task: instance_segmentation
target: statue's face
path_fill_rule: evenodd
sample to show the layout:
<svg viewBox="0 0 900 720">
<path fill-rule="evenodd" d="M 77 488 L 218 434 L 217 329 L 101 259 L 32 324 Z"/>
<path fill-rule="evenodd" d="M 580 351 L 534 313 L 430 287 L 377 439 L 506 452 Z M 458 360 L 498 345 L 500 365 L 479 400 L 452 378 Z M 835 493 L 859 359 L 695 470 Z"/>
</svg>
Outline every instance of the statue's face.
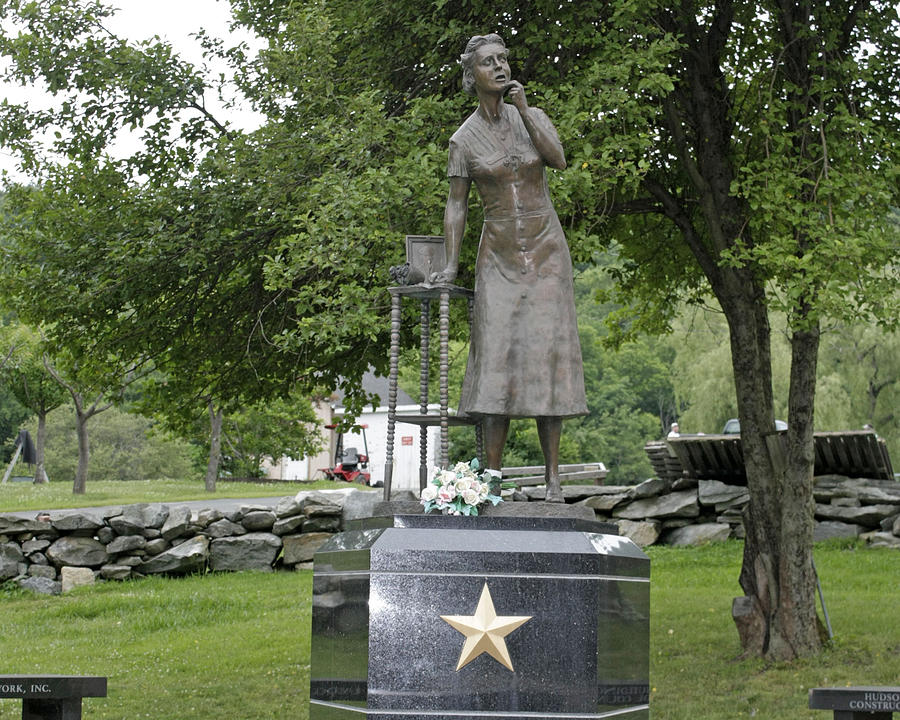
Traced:
<svg viewBox="0 0 900 720">
<path fill-rule="evenodd" d="M 508 55 L 507 49 L 502 44 L 490 43 L 479 47 L 476 51 L 472 70 L 476 89 L 491 92 L 502 92 L 510 78 L 510 71 L 507 59 Z"/>
</svg>

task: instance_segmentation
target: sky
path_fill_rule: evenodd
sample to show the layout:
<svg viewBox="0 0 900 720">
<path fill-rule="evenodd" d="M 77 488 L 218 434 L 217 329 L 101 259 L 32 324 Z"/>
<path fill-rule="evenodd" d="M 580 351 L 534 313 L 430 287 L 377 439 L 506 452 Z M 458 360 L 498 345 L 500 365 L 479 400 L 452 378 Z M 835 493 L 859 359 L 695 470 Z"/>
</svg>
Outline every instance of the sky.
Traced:
<svg viewBox="0 0 900 720">
<path fill-rule="evenodd" d="M 119 12 L 108 22 L 109 29 L 115 33 L 134 40 L 147 39 L 155 35 L 169 41 L 184 53 L 186 59 L 196 62 L 203 60 L 199 45 L 190 35 L 202 28 L 212 35 L 222 36 L 228 33 L 228 23 L 230 16 L 230 6 L 227 0 L 119 0 L 110 4 L 119 8 Z"/>
<path fill-rule="evenodd" d="M 247 35 L 236 36 L 229 32 L 230 6 L 227 0 L 112 0 L 109 4 L 119 9 L 118 13 L 105 24 L 109 30 L 118 35 L 137 41 L 151 38 L 155 35 L 170 42 L 185 59 L 195 63 L 202 62 L 202 51 L 198 41 L 189 36 L 202 28 L 212 36 L 232 38 L 236 41 L 252 39 Z M 24 102 L 39 105 L 46 102 L 47 96 L 42 92 L 32 87 L 26 88 L 6 86 L 4 95 L 12 102 Z M 250 127 L 256 122 L 255 115 L 248 113 L 233 112 L 229 114 L 229 119 L 240 127 Z M 14 179 L 22 179 L 15 171 L 15 159 L 0 148 L 0 170 L 8 170 Z M 214 108 L 214 97 L 209 97 L 206 102 Z M 124 138 L 121 146 L 127 149 L 130 142 Z"/>
</svg>

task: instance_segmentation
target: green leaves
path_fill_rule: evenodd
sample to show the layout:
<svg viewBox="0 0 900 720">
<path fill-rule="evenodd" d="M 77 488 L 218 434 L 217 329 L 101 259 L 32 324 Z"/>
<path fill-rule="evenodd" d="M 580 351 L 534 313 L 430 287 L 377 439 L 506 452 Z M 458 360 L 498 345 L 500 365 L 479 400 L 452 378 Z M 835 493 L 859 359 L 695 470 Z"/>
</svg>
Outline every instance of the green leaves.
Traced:
<svg viewBox="0 0 900 720">
<path fill-rule="evenodd" d="M 234 1 L 235 22 L 260 34 L 265 48 L 257 54 L 203 35 L 207 56 L 229 64 L 240 98 L 267 118 L 255 132 L 235 132 L 205 110 L 204 98 L 221 91 L 223 81 L 183 61 L 164 41 L 126 43 L 101 29 L 111 11 L 97 0 L 61 0 L 52 4 L 1 2 L 0 52 L 9 62 L 6 79 L 51 87 L 58 96 L 46 111 L 0 102 L 0 142 L 15 151 L 41 182 L 10 191 L 0 286 L 34 322 L 52 319 L 51 340 L 98 366 L 140 356 L 168 369 L 167 398 L 212 396 L 235 403 L 287 393 L 293 387 L 348 386 L 354 407 L 366 402 L 357 383 L 367 368 L 386 369 L 388 335 L 387 268 L 402 261 L 404 234 L 439 234 L 446 191 L 446 141 L 476 104 L 460 92 L 458 57 L 469 37 L 499 26 L 510 46 L 513 72 L 557 126 L 567 154 L 567 170 L 549 173 L 552 194 L 576 262 L 607 264 L 617 286 L 602 288 L 602 299 L 618 301 L 603 342 L 612 343 L 667 329 L 681 302 L 698 302 L 712 285 L 721 293 L 727 276 L 750 275 L 758 285 L 755 297 L 785 311 L 798 329 L 827 316 L 867 315 L 888 323 L 896 314 L 897 226 L 885 210 L 898 196 L 897 65 L 896 12 L 883 2 L 857 18 L 846 38 L 840 8 L 817 7 L 815 28 L 796 40 L 812 49 L 808 78 L 789 74 L 776 13 L 751 4 L 724 15 L 716 5 L 685 14 L 655 0 L 618 0 L 606 4 L 535 2 L 510 10 L 488 3 L 352 0 L 334 2 Z M 482 211 L 473 197 L 458 282 L 470 285 Z M 144 147 L 120 161 L 108 157 L 112 141 L 126 129 L 140 133 Z"/>
<path fill-rule="evenodd" d="M 68 395 L 63 387 L 53 379 L 44 364 L 45 347 L 39 334 L 26 326 L 16 323 L 2 327 L 0 334 L 0 347 L 8 348 L 10 353 L 0 372 L 0 377 L 19 403 L 34 414 L 44 414 L 61 405 L 68 399 Z"/>
</svg>

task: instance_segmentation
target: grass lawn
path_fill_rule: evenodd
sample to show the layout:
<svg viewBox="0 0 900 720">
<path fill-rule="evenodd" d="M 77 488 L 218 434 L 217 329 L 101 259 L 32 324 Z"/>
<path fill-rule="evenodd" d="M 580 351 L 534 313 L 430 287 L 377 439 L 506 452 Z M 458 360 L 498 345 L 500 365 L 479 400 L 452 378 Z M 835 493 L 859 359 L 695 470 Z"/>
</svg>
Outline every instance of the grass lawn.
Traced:
<svg viewBox="0 0 900 720">
<path fill-rule="evenodd" d="M 731 599 L 742 594 L 737 581 L 741 560 L 742 543 L 730 542 L 692 549 L 657 547 L 647 549 L 651 559 L 651 717 L 655 720 L 677 720 L 742 718 L 830 720 L 831 714 L 807 709 L 809 687 L 860 685 L 900 685 L 900 554 L 895 550 L 863 547 L 851 542 L 828 542 L 815 545 L 814 555 L 835 637 L 828 649 L 818 657 L 769 666 L 758 660 L 737 661 L 740 650 L 737 634 L 730 617 Z"/>
<path fill-rule="evenodd" d="M 206 493 L 202 480 L 106 481 L 92 482 L 89 478 L 85 494 L 73 495 L 71 483 L 54 482 L 46 485 L 37 485 L 21 482 L 0 485 L 0 513 L 7 511 L 47 510 L 68 508 L 141 503 L 175 503 L 180 501 L 201 500 L 209 498 L 278 497 L 293 495 L 302 490 L 344 488 L 366 489 L 365 485 L 331 481 L 260 483 L 218 481 L 216 493 Z"/>
<path fill-rule="evenodd" d="M 153 578 L 81 588 L 64 597 L 42 597 L 0 585 L 0 673 L 43 672 L 108 675 L 110 698 L 85 700 L 85 720 L 208 720 L 307 719 L 311 571 L 269 574 L 211 574 L 180 579 Z M 744 717 L 829 720 L 830 714 L 806 709 L 809 687 L 857 684 L 896 685 L 900 676 L 900 554 L 895 550 L 862 548 L 848 542 L 817 545 L 815 555 L 836 637 L 831 647 L 816 658 L 768 666 L 757 660 L 739 661 L 737 635 L 730 618 L 731 598 L 740 593 L 736 582 L 742 544 L 732 541 L 702 548 L 652 548 L 651 681 L 651 717 L 655 720 L 729 719 Z M 0 720 L 12 720 L 22 715 L 19 701 L 0 700 Z"/>
<path fill-rule="evenodd" d="M 289 708 L 303 708 L 302 715 L 307 716 L 311 571 L 294 573 L 252 574 L 214 574 L 177 579 L 155 577 L 121 583 L 107 583 L 59 597 L 42 598 L 15 592 L 15 597 L 0 598 L 0 673 L 38 672 L 108 676 L 109 698 L 84 700 L 84 720 L 153 718 L 157 720 L 271 719 L 300 716 Z M 0 719 L 21 718 L 21 702 L 0 700 Z"/>
</svg>

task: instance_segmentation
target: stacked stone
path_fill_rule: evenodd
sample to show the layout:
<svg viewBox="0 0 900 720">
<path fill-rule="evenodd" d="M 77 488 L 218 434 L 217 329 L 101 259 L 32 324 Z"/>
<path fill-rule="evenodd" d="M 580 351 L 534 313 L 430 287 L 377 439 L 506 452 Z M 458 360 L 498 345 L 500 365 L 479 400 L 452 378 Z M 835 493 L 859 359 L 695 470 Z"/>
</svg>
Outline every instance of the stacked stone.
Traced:
<svg viewBox="0 0 900 720">
<path fill-rule="evenodd" d="M 197 572 L 310 568 L 314 552 L 334 533 L 345 529 L 347 520 L 370 516 L 382 493 L 353 490 L 348 493 L 303 492 L 280 500 L 274 507 L 254 505 L 227 512 L 211 509 L 194 512 L 187 507 L 142 504 L 122 507 L 97 517 L 89 514 L 53 514 L 45 522 L 0 514 L 0 582 L 13 578 L 20 585 L 42 593 L 58 593 L 67 585 L 103 580 L 123 580 L 153 574 L 181 574 Z M 565 501 L 591 508 L 598 520 L 617 523 L 619 532 L 643 547 L 651 544 L 691 545 L 743 536 L 742 513 L 749 499 L 746 487 L 705 480 L 652 478 L 636 486 L 563 485 Z M 826 476 L 815 479 L 815 541 L 838 537 L 861 538 L 871 545 L 900 548 L 900 482 Z M 516 501 L 544 500 L 544 487 L 533 487 L 515 494 Z"/>
<path fill-rule="evenodd" d="M 43 593 L 55 594 L 64 589 L 67 574 L 73 584 L 103 580 L 124 580 L 154 574 L 182 574 L 206 571 L 264 571 L 310 567 L 315 550 L 334 533 L 341 531 L 346 513 L 366 514 L 378 499 L 379 493 L 355 491 L 347 495 L 330 496 L 323 493 L 305 492 L 280 500 L 275 507 L 254 505 L 227 512 L 211 509 L 193 513 L 189 507 L 141 504 L 117 508 L 98 516 L 86 513 L 51 514 L 48 520 L 41 521 L 0 514 L 0 582 L 13 578 L 21 586 Z"/>
<path fill-rule="evenodd" d="M 750 498 L 746 486 L 733 485 L 714 480 L 697 480 L 689 478 L 669 479 L 652 478 L 636 486 L 562 486 L 566 502 L 592 507 L 598 520 L 617 523 L 620 532 L 642 547 L 659 542 L 672 545 L 692 545 L 744 537 L 742 514 Z M 886 480 L 854 479 L 834 475 L 815 478 L 816 520 L 814 541 L 838 537 L 859 537 L 872 546 L 900 547 L 900 482 Z M 544 487 L 533 487 L 516 494 L 519 500 L 544 500 Z"/>
<path fill-rule="evenodd" d="M 816 504 L 816 540 L 834 537 L 860 537 L 872 546 L 900 548 L 900 483 L 888 480 L 851 479 L 841 476 L 829 475 L 816 478 L 814 493 Z"/>
<path fill-rule="evenodd" d="M 47 521 L 26 520 L 13 516 L 0 516 L 0 582 L 15 577 L 20 585 L 35 591 L 49 594 L 61 592 L 61 585 L 57 578 L 57 569 L 51 565 L 46 553 L 47 549 L 59 538 L 59 532 Z"/>
</svg>

